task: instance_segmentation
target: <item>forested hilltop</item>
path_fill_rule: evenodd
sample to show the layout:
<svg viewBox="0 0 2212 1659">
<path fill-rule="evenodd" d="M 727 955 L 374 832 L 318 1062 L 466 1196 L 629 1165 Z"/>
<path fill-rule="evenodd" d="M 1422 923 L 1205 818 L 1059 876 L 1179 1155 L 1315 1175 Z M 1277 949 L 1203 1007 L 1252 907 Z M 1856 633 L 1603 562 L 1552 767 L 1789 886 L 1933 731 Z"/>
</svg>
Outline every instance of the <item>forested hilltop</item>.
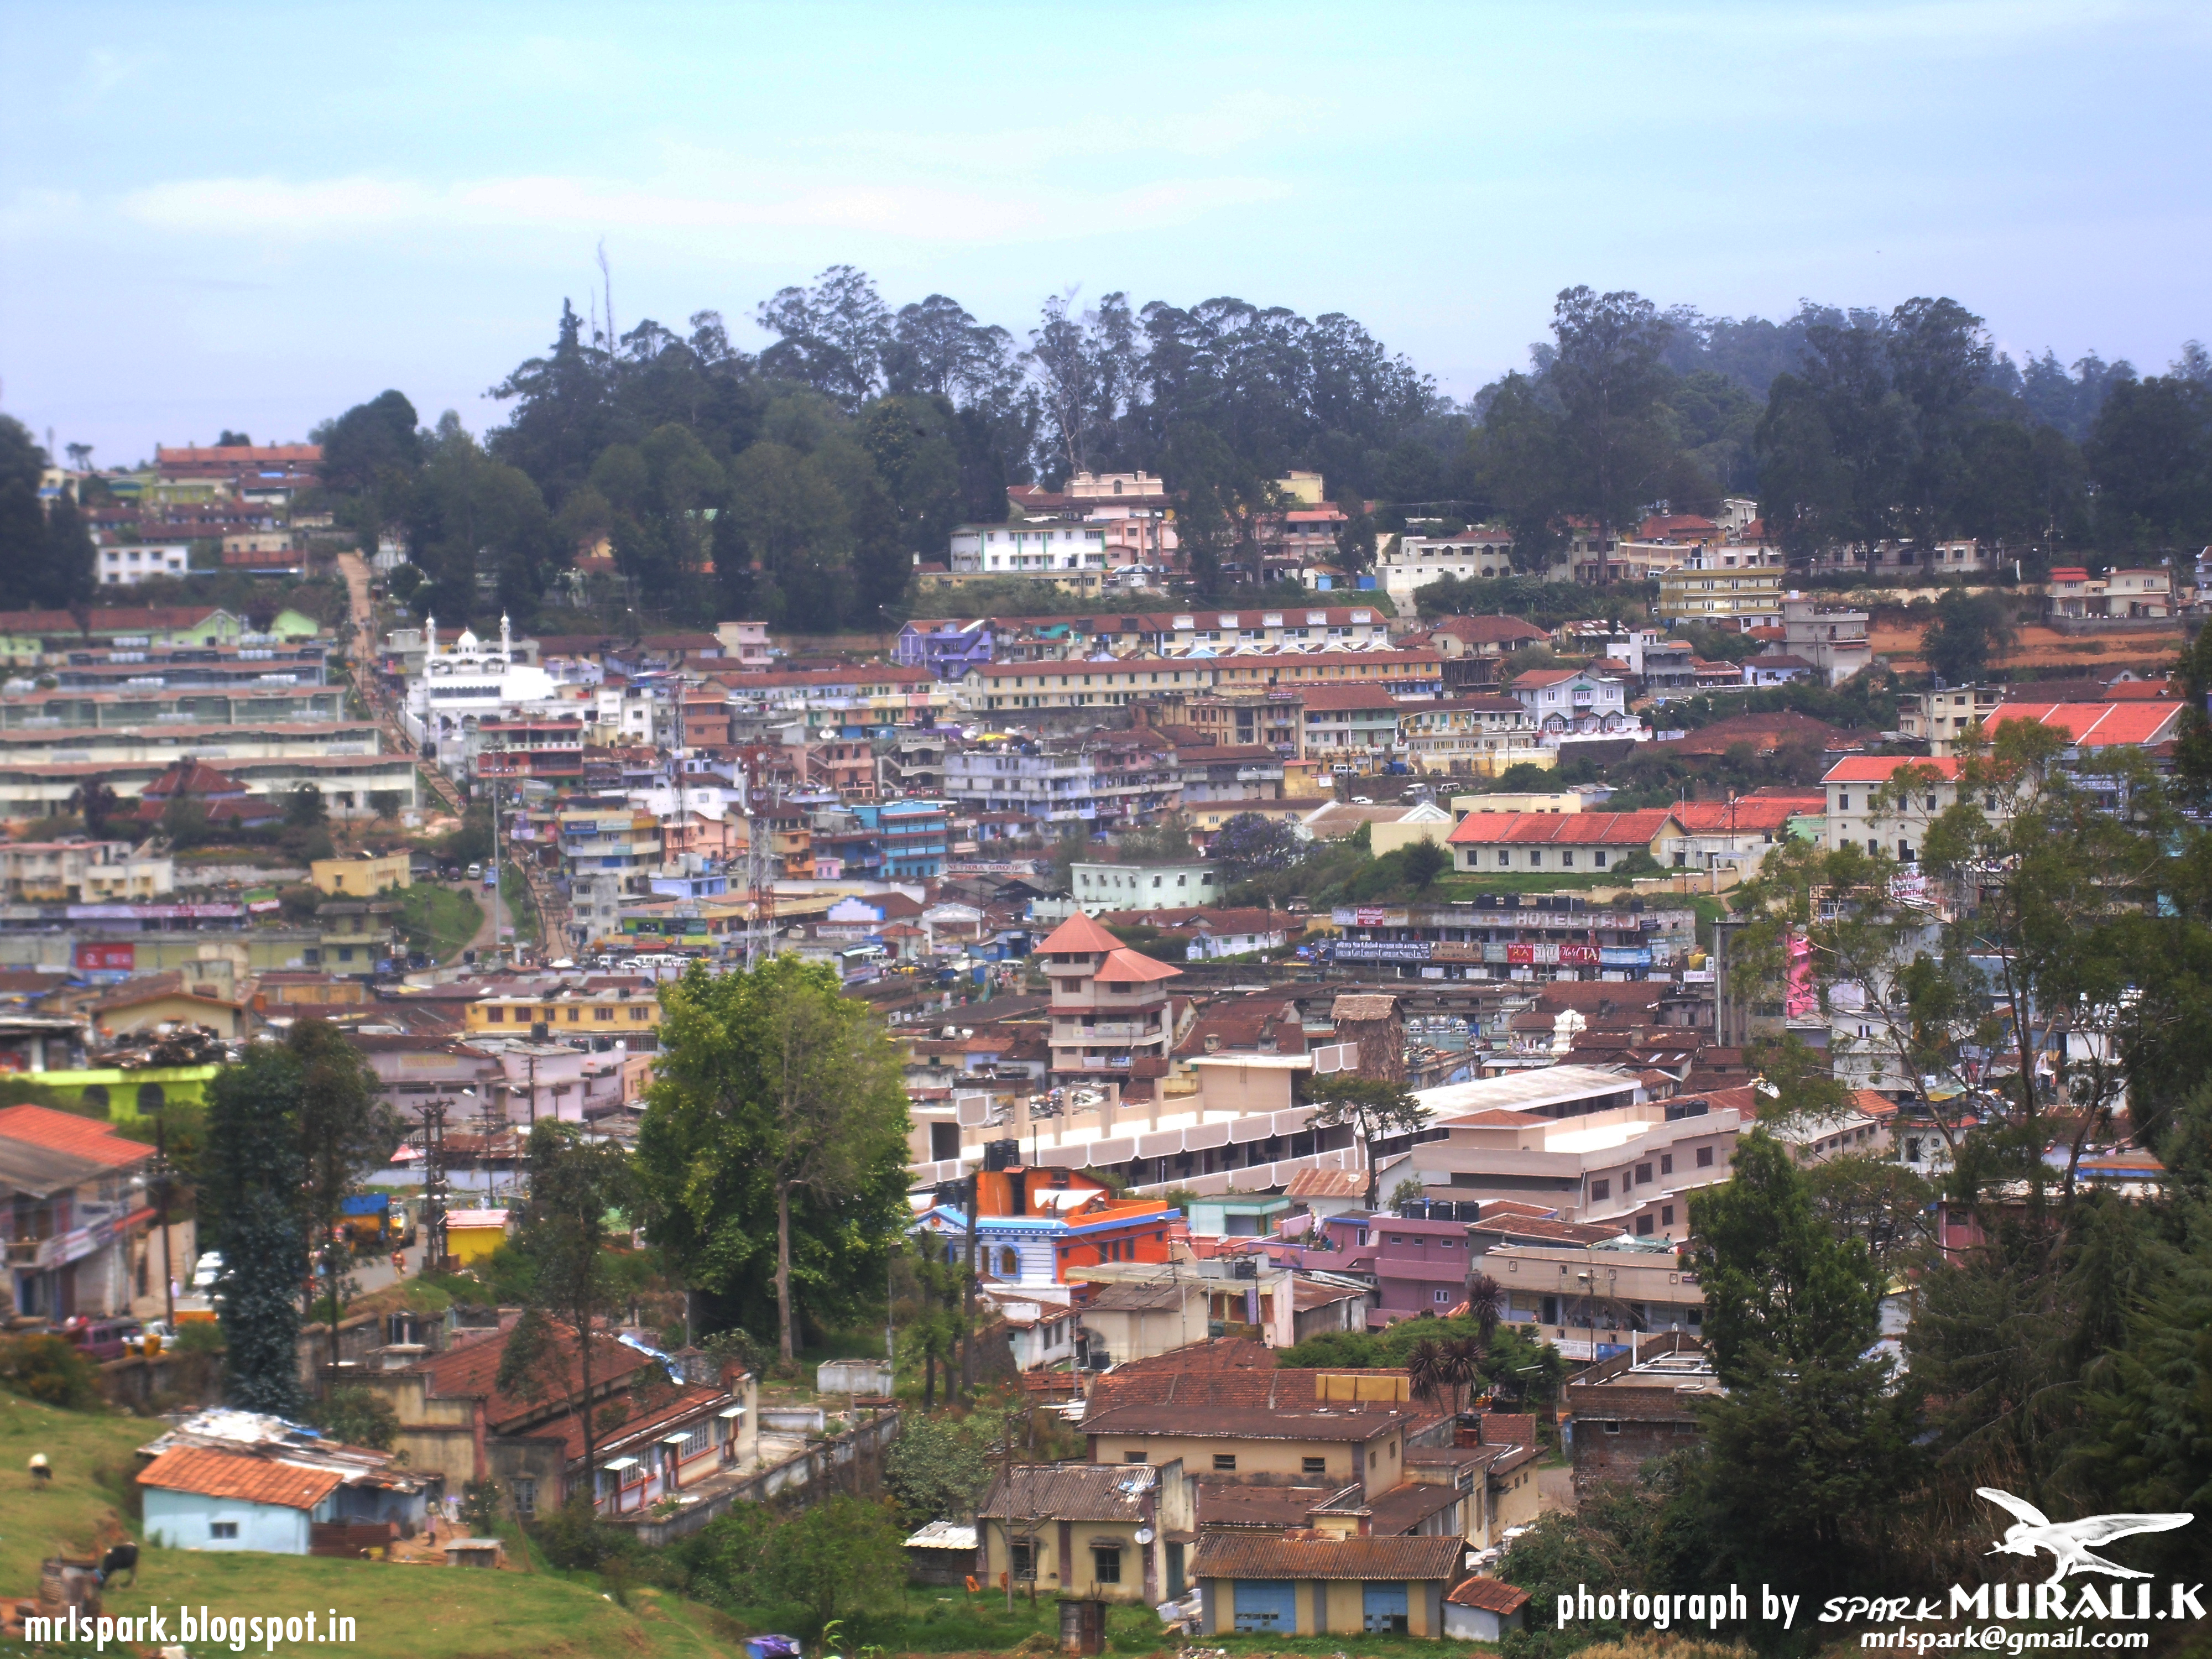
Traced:
<svg viewBox="0 0 2212 1659">
<path fill-rule="evenodd" d="M 2087 356 L 2068 368 L 2049 352 L 2023 365 L 1995 349 L 1982 319 L 1951 299 L 1913 299 L 1887 312 L 1806 305 L 1786 320 L 1714 318 L 1627 294 L 1566 289 L 1528 363 L 1461 404 L 1346 315 L 1310 318 L 1225 296 L 1185 307 L 1108 293 L 1090 307 L 1053 298 L 1024 341 L 939 294 L 892 309 L 865 273 L 841 265 L 761 304 L 757 318 L 775 341 L 757 355 L 735 347 L 719 313 L 696 313 L 681 332 L 647 319 L 613 337 L 565 302 L 551 346 L 492 388 L 511 413 L 480 442 L 449 415 L 428 429 L 398 391 L 352 408 L 319 430 L 335 507 L 353 528 L 403 535 L 441 617 L 536 611 L 581 550 L 605 544 L 628 592 L 655 617 L 751 615 L 798 629 L 874 628 L 902 617 L 915 556 L 939 560 L 956 523 L 1004 519 L 1009 484 L 1057 485 L 1074 471 L 1152 471 L 1180 496 L 1180 528 L 1197 586 L 1212 587 L 1221 552 L 1291 469 L 1316 470 L 1348 515 L 1343 556 L 1356 566 L 1407 518 L 1510 525 L 1521 568 L 1536 568 L 1577 521 L 1615 529 L 1654 505 L 1710 514 L 1725 495 L 1757 498 L 1771 535 L 1797 556 L 1837 543 L 1972 535 L 2044 562 L 2194 548 L 2212 538 L 2212 359 L 2192 341 L 2163 375 Z"/>
</svg>

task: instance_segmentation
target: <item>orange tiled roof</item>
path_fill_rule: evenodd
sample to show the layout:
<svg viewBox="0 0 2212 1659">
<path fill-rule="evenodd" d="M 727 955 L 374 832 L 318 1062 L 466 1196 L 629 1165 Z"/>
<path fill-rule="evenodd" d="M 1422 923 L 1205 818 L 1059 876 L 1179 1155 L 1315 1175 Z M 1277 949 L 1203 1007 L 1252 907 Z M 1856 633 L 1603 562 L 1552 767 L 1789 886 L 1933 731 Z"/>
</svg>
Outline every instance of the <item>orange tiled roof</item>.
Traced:
<svg viewBox="0 0 2212 1659">
<path fill-rule="evenodd" d="M 136 1479 L 141 1486 L 216 1498 L 312 1510 L 343 1481 L 339 1473 L 272 1460 L 198 1448 L 179 1448 L 163 1454 L 139 1472 Z"/>
<path fill-rule="evenodd" d="M 154 1147 L 120 1138 L 104 1122 L 35 1104 L 25 1103 L 0 1109 L 0 1137 L 118 1169 L 151 1158 Z"/>
</svg>

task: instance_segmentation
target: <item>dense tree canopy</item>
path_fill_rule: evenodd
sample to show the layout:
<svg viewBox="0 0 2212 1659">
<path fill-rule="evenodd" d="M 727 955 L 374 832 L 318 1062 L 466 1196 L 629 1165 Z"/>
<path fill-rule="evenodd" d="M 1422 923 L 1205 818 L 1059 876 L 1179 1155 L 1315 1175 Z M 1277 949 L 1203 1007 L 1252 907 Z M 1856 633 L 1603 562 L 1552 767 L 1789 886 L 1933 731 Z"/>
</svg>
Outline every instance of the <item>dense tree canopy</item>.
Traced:
<svg viewBox="0 0 2212 1659">
<path fill-rule="evenodd" d="M 1279 506 L 1277 482 L 1291 470 L 1316 471 L 1352 521 L 1340 550 L 1358 568 L 1391 532 L 1495 520 L 1513 528 L 1516 568 L 1540 570 L 1571 535 L 1620 536 L 1650 509 L 1713 515 L 1727 495 L 1756 499 L 1773 534 L 1799 556 L 1836 543 L 1972 536 L 2003 544 L 2031 564 L 2179 548 L 2212 538 L 2212 360 L 2192 343 L 2163 377 L 2088 354 L 2066 368 L 2050 352 L 2022 367 L 1995 351 L 1980 318 L 1951 298 L 1917 296 L 1887 311 L 1805 305 L 1786 319 L 1713 318 L 1628 293 L 1567 288 L 1528 363 L 1458 405 L 1355 320 L 1219 296 L 1187 305 L 1114 293 L 1050 295 L 1024 334 L 982 322 L 945 294 L 894 307 L 863 270 L 839 264 L 757 305 L 754 319 L 771 340 L 757 356 L 734 347 L 720 313 L 695 312 L 680 331 L 647 319 L 617 334 L 563 302 L 550 347 L 493 386 L 507 419 L 477 443 L 449 418 L 422 429 L 404 396 L 389 391 L 325 425 L 328 483 L 343 521 L 363 534 L 402 532 L 430 588 L 415 600 L 455 621 L 545 603 L 580 552 L 610 553 L 617 586 L 595 598 L 647 624 L 717 610 L 805 628 L 878 627 L 906 616 L 915 561 L 941 559 L 956 524 L 1005 519 L 1009 483 L 1060 484 L 1074 471 L 1152 471 L 1181 495 L 1178 530 L 1201 590 L 1249 574 L 1255 520 Z M 0 537 L 26 520 L 0 478 Z"/>
</svg>

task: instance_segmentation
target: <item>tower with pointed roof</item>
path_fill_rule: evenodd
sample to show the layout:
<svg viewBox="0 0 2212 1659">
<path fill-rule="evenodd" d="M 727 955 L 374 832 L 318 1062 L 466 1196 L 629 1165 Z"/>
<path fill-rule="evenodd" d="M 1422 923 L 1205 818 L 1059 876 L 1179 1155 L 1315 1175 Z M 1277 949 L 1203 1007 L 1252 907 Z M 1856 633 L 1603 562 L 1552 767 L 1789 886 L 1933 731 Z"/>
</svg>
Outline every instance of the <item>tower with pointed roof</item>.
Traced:
<svg viewBox="0 0 2212 1659">
<path fill-rule="evenodd" d="M 1091 916 L 1079 908 L 1037 948 L 1051 986 L 1051 1075 L 1055 1084 L 1127 1083 L 1141 1060 L 1166 1060 L 1175 1039 L 1173 1006 L 1167 986 L 1182 970 L 1129 950 Z"/>
</svg>

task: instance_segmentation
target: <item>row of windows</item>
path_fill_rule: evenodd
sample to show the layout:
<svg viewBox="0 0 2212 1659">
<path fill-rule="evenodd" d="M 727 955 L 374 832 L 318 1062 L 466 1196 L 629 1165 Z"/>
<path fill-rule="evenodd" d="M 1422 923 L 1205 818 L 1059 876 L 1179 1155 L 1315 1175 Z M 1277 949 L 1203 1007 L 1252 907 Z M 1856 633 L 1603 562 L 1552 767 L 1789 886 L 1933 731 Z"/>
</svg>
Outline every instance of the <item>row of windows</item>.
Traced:
<svg viewBox="0 0 2212 1659">
<path fill-rule="evenodd" d="M 1625 1197 L 1634 1185 L 1650 1183 L 1655 1178 L 1652 1164 L 1646 1162 L 1635 1166 L 1632 1171 L 1624 1173 L 1621 1192 Z M 1589 1182 L 1591 1201 L 1609 1200 L 1612 1192 L 1611 1177 L 1600 1177 Z M 1713 1149 L 1710 1146 L 1700 1146 L 1695 1150 L 1694 1164 L 1697 1168 L 1711 1168 L 1713 1163 Z M 1674 1154 L 1662 1154 L 1658 1161 L 1658 1176 L 1673 1175 L 1674 1165 Z"/>
<path fill-rule="evenodd" d="M 634 1022 L 644 1022 L 650 1018 L 651 1004 L 637 1004 L 628 1006 L 628 1018 Z M 595 1006 L 592 1009 L 594 1022 L 613 1022 L 617 1017 L 617 1009 L 611 1006 Z M 507 1009 L 502 1006 L 490 1006 L 485 1011 L 486 1023 L 506 1023 Z M 537 1019 L 548 1024 L 559 1023 L 560 1011 L 548 1006 L 537 1015 Z M 525 1007 L 514 1010 L 516 1024 L 532 1024 L 533 1010 Z M 567 1023 L 580 1024 L 581 1006 L 567 1006 Z"/>
</svg>

